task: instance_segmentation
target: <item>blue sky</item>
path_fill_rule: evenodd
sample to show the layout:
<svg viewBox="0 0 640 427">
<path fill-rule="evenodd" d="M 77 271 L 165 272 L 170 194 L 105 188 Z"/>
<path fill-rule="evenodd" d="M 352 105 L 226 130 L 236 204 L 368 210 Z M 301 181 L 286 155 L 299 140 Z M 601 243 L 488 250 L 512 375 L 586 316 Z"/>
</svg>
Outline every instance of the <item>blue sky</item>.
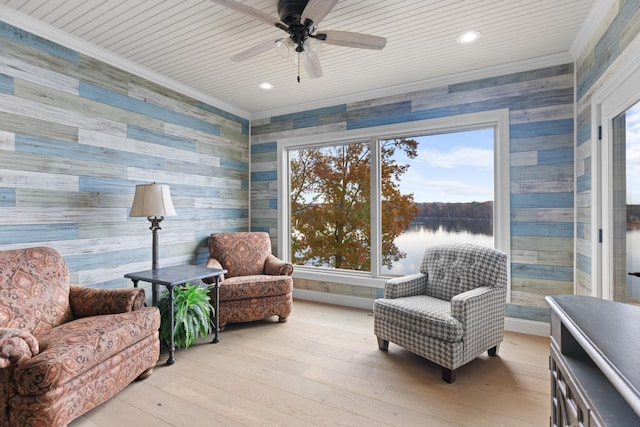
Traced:
<svg viewBox="0 0 640 427">
<path fill-rule="evenodd" d="M 413 193 L 415 202 L 464 202 L 493 200 L 493 167 L 494 163 L 493 154 L 494 137 L 492 128 L 427 136 L 417 136 L 411 137 L 418 142 L 418 157 L 409 161 L 403 154 L 395 155 L 400 164 L 411 164 L 410 169 L 402 176 L 400 185 L 402 194 Z"/>
<path fill-rule="evenodd" d="M 640 102 L 626 111 L 626 136 L 627 188 L 627 204 L 640 204 Z"/>
</svg>

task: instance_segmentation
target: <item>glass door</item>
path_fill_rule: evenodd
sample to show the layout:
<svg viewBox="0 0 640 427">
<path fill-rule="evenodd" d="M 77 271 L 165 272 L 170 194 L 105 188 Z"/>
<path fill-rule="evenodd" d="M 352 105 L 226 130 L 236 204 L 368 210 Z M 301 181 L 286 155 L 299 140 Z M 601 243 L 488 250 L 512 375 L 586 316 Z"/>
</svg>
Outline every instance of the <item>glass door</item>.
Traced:
<svg viewBox="0 0 640 427">
<path fill-rule="evenodd" d="M 612 298 L 617 301 L 640 304 L 640 101 L 612 119 L 611 126 L 612 158 L 612 192 L 611 196 L 613 225 L 612 229 L 613 271 L 613 277 Z"/>
</svg>

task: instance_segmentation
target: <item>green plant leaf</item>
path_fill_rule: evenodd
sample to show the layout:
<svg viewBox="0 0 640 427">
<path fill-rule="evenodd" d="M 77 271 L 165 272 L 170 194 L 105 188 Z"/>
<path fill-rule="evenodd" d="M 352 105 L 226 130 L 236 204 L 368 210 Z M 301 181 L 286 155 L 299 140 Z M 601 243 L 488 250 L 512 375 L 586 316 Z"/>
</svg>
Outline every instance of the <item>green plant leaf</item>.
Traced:
<svg viewBox="0 0 640 427">
<path fill-rule="evenodd" d="M 187 283 L 183 286 L 174 288 L 174 343 L 177 348 L 187 348 L 195 343 L 198 337 L 204 338 L 213 331 L 213 323 L 211 317 L 214 312 L 214 308 L 211 303 L 211 299 L 208 294 L 210 287 L 203 287 Z M 159 308 L 162 321 L 160 331 L 160 339 L 167 341 L 170 337 L 169 312 L 170 307 L 168 299 L 168 291 L 165 290 L 157 304 Z"/>
</svg>

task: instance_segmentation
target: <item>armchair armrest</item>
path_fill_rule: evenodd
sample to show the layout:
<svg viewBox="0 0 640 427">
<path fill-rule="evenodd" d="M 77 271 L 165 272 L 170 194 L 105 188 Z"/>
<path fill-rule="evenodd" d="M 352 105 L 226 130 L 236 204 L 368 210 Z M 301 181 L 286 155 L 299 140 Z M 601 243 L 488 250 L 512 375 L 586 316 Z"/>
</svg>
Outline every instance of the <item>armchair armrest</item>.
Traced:
<svg viewBox="0 0 640 427">
<path fill-rule="evenodd" d="M 270 275 L 285 275 L 290 276 L 293 272 L 293 266 L 291 263 L 285 262 L 281 260 L 272 254 L 269 254 L 266 259 L 264 268 L 265 274 Z"/>
<path fill-rule="evenodd" d="M 486 286 L 481 286 L 454 296 L 451 301 L 451 312 L 452 316 L 464 324 L 473 323 L 486 323 L 486 319 L 489 317 L 499 316 L 503 321 L 506 302 L 506 288 Z M 472 316 L 482 316 L 483 322 L 473 322 Z"/>
<path fill-rule="evenodd" d="M 19 329 L 9 328 L 0 328 L 0 368 L 7 368 L 13 364 L 17 364 L 26 359 L 33 357 L 39 353 L 39 345 L 37 340 L 31 333 Z"/>
<path fill-rule="evenodd" d="M 206 267 L 209 268 L 223 269 L 222 265 L 219 260 L 210 257 L 206 263 Z M 208 279 L 203 279 L 202 281 L 207 284 L 213 284 L 215 279 L 211 278 L 206 278 Z M 219 280 L 218 283 L 222 283 L 224 280 L 224 274 L 219 276 Z"/>
<path fill-rule="evenodd" d="M 93 288 L 76 285 L 71 285 L 69 297 L 72 312 L 75 318 L 79 318 L 97 315 L 113 314 L 133 311 L 138 310 L 144 306 L 145 296 L 144 288 Z"/>
<path fill-rule="evenodd" d="M 428 275 L 421 273 L 390 279 L 385 283 L 384 294 L 384 298 L 391 299 L 426 294 L 426 290 Z"/>
<path fill-rule="evenodd" d="M 506 288 L 502 287 L 481 286 L 454 296 L 451 301 L 451 315 L 462 323 L 463 331 L 463 336 L 469 338 L 465 343 L 465 353 L 478 354 L 499 343 L 503 339 L 506 301 Z"/>
</svg>

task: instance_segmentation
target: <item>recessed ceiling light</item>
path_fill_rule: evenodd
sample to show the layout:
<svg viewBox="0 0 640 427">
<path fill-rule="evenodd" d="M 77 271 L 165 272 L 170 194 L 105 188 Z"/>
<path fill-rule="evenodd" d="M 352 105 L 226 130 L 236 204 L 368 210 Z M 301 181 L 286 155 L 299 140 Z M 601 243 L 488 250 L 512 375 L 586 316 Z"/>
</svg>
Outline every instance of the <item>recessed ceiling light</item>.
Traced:
<svg viewBox="0 0 640 427">
<path fill-rule="evenodd" d="M 263 82 L 259 84 L 260 89 L 269 90 L 273 89 L 274 86 L 271 83 L 267 82 Z"/>
<path fill-rule="evenodd" d="M 481 35 L 481 33 L 477 31 L 467 31 L 463 33 L 457 38 L 457 42 L 460 44 L 465 44 L 470 43 L 477 40 Z"/>
</svg>

